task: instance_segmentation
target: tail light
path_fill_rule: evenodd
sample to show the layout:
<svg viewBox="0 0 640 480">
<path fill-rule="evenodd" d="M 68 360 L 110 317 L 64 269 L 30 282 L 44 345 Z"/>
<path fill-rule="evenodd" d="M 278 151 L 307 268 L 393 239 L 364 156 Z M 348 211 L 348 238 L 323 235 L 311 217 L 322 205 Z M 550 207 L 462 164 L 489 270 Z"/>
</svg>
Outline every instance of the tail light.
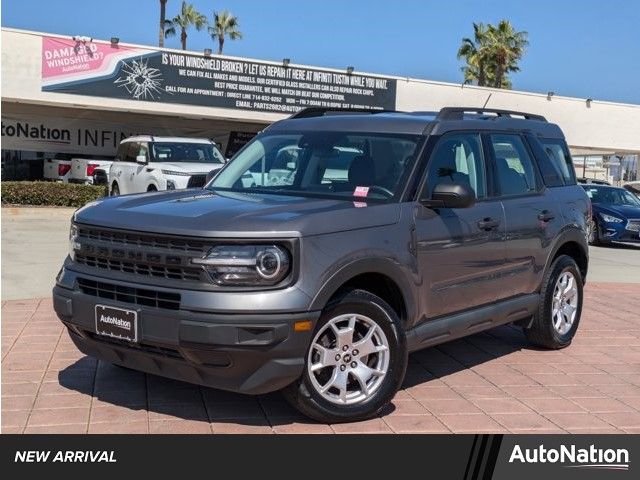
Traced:
<svg viewBox="0 0 640 480">
<path fill-rule="evenodd" d="M 95 169 L 100 165 L 96 164 L 88 163 L 86 169 L 86 175 L 89 176 L 93 176 Z"/>
<path fill-rule="evenodd" d="M 71 165 L 67 163 L 62 163 L 58 164 L 58 176 L 64 176 L 70 171 L 71 167 Z"/>
</svg>

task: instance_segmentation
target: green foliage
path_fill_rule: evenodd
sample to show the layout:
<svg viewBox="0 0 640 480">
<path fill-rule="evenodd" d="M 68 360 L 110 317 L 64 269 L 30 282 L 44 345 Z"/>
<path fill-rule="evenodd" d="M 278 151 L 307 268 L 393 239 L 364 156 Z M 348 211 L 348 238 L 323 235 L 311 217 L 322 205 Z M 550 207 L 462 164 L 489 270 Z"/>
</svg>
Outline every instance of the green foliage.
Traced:
<svg viewBox="0 0 640 480">
<path fill-rule="evenodd" d="M 221 12 L 214 12 L 213 24 L 208 29 L 209 34 L 214 42 L 218 41 L 218 54 L 222 54 L 225 39 L 227 36 L 232 40 L 242 39 L 242 34 L 239 29 L 239 22 L 237 17 L 233 15 L 228 11 L 225 10 Z"/>
<path fill-rule="evenodd" d="M 523 31 L 517 32 L 508 20 L 502 20 L 496 25 L 485 25 L 481 23 L 473 23 L 474 33 L 473 38 L 463 38 L 457 54 L 458 59 L 464 58 L 467 64 L 462 68 L 465 83 L 475 83 L 480 86 L 488 86 L 498 88 L 511 88 L 511 82 L 508 76 L 509 72 L 516 72 L 520 70 L 518 64 L 524 54 L 526 46 L 528 45 L 527 32 Z"/>
<path fill-rule="evenodd" d="M 176 35 L 179 30 L 180 32 L 181 44 L 183 50 L 186 50 L 188 36 L 187 31 L 192 25 L 198 32 L 208 24 L 206 16 L 197 11 L 193 5 L 183 1 L 181 5 L 181 9 L 180 13 L 170 20 L 165 20 L 165 37 L 169 38 Z"/>
<path fill-rule="evenodd" d="M 100 186 L 38 181 L 33 182 L 25 181 L 3 181 L 0 185 L 0 195 L 2 205 L 60 206 L 65 207 L 81 207 L 90 202 L 107 195 L 107 186 Z"/>
</svg>

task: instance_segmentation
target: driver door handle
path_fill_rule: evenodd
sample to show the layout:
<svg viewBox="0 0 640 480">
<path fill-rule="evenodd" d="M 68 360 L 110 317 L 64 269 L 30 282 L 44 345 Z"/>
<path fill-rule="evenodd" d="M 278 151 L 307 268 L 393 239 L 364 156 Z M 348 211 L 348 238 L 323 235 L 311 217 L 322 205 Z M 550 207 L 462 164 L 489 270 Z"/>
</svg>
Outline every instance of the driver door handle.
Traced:
<svg viewBox="0 0 640 480">
<path fill-rule="evenodd" d="M 489 217 L 488 217 L 477 222 L 477 225 L 479 229 L 487 231 L 495 229 L 500 225 L 500 220 L 496 220 Z"/>
</svg>

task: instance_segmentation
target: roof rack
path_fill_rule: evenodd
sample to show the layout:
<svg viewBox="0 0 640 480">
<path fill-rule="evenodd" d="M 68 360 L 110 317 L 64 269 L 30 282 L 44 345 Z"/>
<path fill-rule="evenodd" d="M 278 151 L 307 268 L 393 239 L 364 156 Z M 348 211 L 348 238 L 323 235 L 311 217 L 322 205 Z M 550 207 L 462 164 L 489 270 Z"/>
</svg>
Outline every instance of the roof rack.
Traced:
<svg viewBox="0 0 640 480">
<path fill-rule="evenodd" d="M 382 109 L 380 110 L 361 108 L 336 108 L 314 107 L 309 107 L 303 109 L 289 117 L 289 119 L 295 119 L 317 117 L 323 116 L 327 114 L 349 114 L 354 113 L 369 114 L 386 113 L 395 112 L 395 110 L 386 110 Z"/>
<path fill-rule="evenodd" d="M 506 117 L 510 118 L 514 116 L 522 117 L 528 120 L 534 120 L 546 122 L 546 118 L 540 115 L 528 113 L 509 110 L 485 108 L 473 107 L 445 107 L 440 110 L 437 116 L 436 120 L 462 120 L 465 113 L 471 113 L 480 114 L 489 113 L 494 114 L 499 117 Z"/>
</svg>

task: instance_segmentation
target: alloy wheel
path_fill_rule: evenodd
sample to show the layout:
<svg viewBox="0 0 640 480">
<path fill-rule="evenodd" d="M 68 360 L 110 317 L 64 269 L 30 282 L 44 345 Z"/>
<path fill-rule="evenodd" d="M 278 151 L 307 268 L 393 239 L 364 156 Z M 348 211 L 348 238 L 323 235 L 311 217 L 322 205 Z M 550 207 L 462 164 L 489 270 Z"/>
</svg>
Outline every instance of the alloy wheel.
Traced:
<svg viewBox="0 0 640 480">
<path fill-rule="evenodd" d="M 552 319 L 554 328 L 559 334 L 563 335 L 567 333 L 572 327 L 576 317 L 578 305 L 578 288 L 576 279 L 571 272 L 565 271 L 559 277 L 554 288 L 552 307 Z"/>
<path fill-rule="evenodd" d="M 350 405 L 364 401 L 374 395 L 383 383 L 388 371 L 390 358 L 389 343 L 385 333 L 372 319 L 360 314 L 343 314 L 330 319 L 318 332 L 312 342 L 307 361 L 307 371 L 313 387 L 323 398 L 335 404 Z"/>
</svg>

